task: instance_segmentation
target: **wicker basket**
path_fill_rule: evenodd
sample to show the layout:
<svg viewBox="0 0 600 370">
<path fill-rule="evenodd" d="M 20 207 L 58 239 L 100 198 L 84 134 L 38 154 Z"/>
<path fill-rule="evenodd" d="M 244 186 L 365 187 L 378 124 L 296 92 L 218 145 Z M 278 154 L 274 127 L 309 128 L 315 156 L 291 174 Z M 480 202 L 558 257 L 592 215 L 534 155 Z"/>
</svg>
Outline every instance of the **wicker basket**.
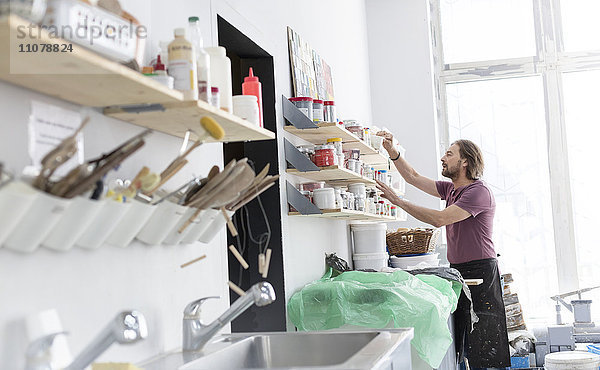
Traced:
<svg viewBox="0 0 600 370">
<path fill-rule="evenodd" d="M 436 245 L 439 234 L 439 229 L 430 229 L 417 228 L 411 229 L 400 230 L 395 232 L 387 233 L 386 237 L 387 247 L 390 255 L 401 256 L 405 255 L 431 253 L 435 250 Z"/>
</svg>

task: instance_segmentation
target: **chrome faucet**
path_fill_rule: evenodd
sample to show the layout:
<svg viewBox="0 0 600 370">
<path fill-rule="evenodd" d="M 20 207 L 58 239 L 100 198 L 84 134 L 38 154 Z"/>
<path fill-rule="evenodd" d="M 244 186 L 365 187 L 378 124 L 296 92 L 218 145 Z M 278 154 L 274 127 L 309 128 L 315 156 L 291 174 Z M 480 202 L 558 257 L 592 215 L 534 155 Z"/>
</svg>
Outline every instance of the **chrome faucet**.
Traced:
<svg viewBox="0 0 600 370">
<path fill-rule="evenodd" d="M 233 320 L 254 304 L 258 306 L 265 306 L 271 303 L 276 299 L 274 290 L 271 284 L 267 282 L 261 282 L 252 286 L 244 295 L 239 298 L 218 318 L 213 322 L 209 324 L 202 323 L 200 316 L 200 307 L 206 300 L 221 297 L 207 297 L 199 299 L 188 304 L 184 309 L 183 326 L 183 351 L 198 351 L 222 328 L 228 323 Z"/>
<path fill-rule="evenodd" d="M 144 315 L 138 311 L 133 310 L 120 312 L 77 357 L 63 370 L 83 370 L 89 365 L 107 349 L 114 343 L 125 344 L 134 343 L 147 337 L 147 327 Z M 64 332 L 50 334 L 31 343 L 27 352 L 27 370 L 40 369 L 45 369 L 52 370 L 47 353 L 55 337 L 59 334 L 64 334 Z"/>
</svg>

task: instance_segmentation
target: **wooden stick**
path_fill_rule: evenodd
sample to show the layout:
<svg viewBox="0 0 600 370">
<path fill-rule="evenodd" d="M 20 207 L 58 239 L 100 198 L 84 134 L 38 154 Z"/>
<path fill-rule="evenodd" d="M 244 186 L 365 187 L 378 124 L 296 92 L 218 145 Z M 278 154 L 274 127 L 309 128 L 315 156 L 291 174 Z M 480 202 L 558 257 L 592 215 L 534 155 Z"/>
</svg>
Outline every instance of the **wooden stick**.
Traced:
<svg viewBox="0 0 600 370">
<path fill-rule="evenodd" d="M 236 293 L 241 296 L 244 296 L 246 293 L 242 289 L 232 282 L 230 281 L 228 281 L 228 284 L 231 290 L 232 290 Z"/>
<path fill-rule="evenodd" d="M 238 235 L 238 233 L 231 219 L 227 213 L 225 207 L 221 207 L 220 209 L 223 215 L 227 222 L 227 225 L 232 236 L 234 236 L 234 237 Z"/>
<path fill-rule="evenodd" d="M 264 265 L 262 275 L 263 278 L 267 278 L 268 273 L 269 269 L 270 262 L 272 250 L 270 248 L 266 250 L 265 264 Z"/>
<path fill-rule="evenodd" d="M 172 177 L 188 163 L 188 161 L 184 159 L 174 168 L 169 172 L 167 173 L 165 177 L 161 177 L 160 182 L 149 192 L 145 194 L 147 195 L 151 195 L 157 190 Z"/>
<path fill-rule="evenodd" d="M 262 274 L 264 269 L 265 259 L 265 255 L 264 253 L 260 253 L 258 256 L 258 268 L 259 274 L 263 275 Z"/>
<path fill-rule="evenodd" d="M 203 255 L 199 257 L 183 264 L 179 267 L 181 268 L 184 268 L 188 266 L 205 258 L 206 258 L 206 255 Z"/>
<path fill-rule="evenodd" d="M 178 232 L 181 233 L 195 220 L 201 211 L 201 209 L 198 209 L 183 225 L 179 228 Z"/>
<path fill-rule="evenodd" d="M 238 251 L 235 247 L 234 245 L 230 245 L 229 248 L 229 249 L 236 258 L 240 263 L 244 269 L 248 269 L 249 267 L 248 263 L 247 263 L 243 257 Z"/>
</svg>

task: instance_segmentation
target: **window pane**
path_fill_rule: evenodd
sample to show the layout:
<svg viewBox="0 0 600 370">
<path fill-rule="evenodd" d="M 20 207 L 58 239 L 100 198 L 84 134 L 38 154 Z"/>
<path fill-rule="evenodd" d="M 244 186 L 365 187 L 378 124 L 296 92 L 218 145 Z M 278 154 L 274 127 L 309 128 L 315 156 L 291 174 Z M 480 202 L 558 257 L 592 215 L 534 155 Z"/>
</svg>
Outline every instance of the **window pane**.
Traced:
<svg viewBox="0 0 600 370">
<path fill-rule="evenodd" d="M 597 90 L 600 83 L 600 70 L 583 72 L 567 73 L 563 74 L 563 80 L 568 150 L 575 229 L 579 279 L 581 288 L 599 285 L 597 277 L 598 266 L 600 259 L 600 250 L 597 245 L 598 213 L 600 206 L 600 201 L 597 197 L 597 177 L 596 172 L 592 164 L 595 159 L 600 135 L 600 125 L 598 125 L 598 105 Z M 596 302 L 600 302 L 600 291 L 597 290 L 589 293 L 584 293 L 584 299 L 592 299 Z M 595 317 L 600 317 L 598 306 L 594 306 L 592 313 Z"/>
<path fill-rule="evenodd" d="M 502 273 L 512 273 L 515 279 L 510 288 L 518 294 L 525 316 L 529 318 L 552 318 L 554 313 L 554 304 L 548 297 L 557 294 L 557 281 L 546 140 L 546 133 L 543 87 L 541 77 L 530 77 L 451 84 L 447 85 L 447 95 L 450 142 L 460 138 L 473 140 L 483 150 L 485 165 L 484 179 L 494 194 L 496 202 L 496 212 L 494 226 L 494 241 L 499 258 Z"/>
<path fill-rule="evenodd" d="M 569 0 L 567 1 L 561 1 L 561 8 L 564 48 L 566 52 L 571 52 L 595 50 L 600 50 L 600 39 L 598 36 L 600 33 L 600 24 L 598 21 L 598 14 L 600 14 L 600 2 L 597 0 Z"/>
<path fill-rule="evenodd" d="M 533 6 L 531 0 L 441 0 L 441 24 L 444 64 L 490 60 L 531 56 L 536 55 L 536 49 L 534 29 Z"/>
</svg>

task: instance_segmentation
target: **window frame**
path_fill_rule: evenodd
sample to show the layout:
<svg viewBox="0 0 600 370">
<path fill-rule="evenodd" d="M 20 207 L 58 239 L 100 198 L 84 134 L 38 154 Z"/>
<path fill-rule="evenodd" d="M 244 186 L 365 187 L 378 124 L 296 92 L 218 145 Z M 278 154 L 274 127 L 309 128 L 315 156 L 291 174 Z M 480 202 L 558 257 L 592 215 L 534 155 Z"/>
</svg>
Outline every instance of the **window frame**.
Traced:
<svg viewBox="0 0 600 370">
<path fill-rule="evenodd" d="M 440 0 L 428 0 L 430 25 L 431 47 L 433 55 L 433 71 L 436 105 L 436 120 L 440 153 L 449 146 L 449 126 L 447 110 L 446 84 L 540 75 L 543 80 L 549 173 L 557 274 L 560 293 L 579 290 L 573 202 L 571 195 L 571 189 L 564 108 L 562 77 L 563 72 L 587 71 L 600 69 L 600 51 L 569 53 L 564 52 L 560 7 L 560 0 L 532 0 L 537 55 L 532 57 L 515 58 L 451 64 L 444 64 L 441 31 Z"/>
</svg>

